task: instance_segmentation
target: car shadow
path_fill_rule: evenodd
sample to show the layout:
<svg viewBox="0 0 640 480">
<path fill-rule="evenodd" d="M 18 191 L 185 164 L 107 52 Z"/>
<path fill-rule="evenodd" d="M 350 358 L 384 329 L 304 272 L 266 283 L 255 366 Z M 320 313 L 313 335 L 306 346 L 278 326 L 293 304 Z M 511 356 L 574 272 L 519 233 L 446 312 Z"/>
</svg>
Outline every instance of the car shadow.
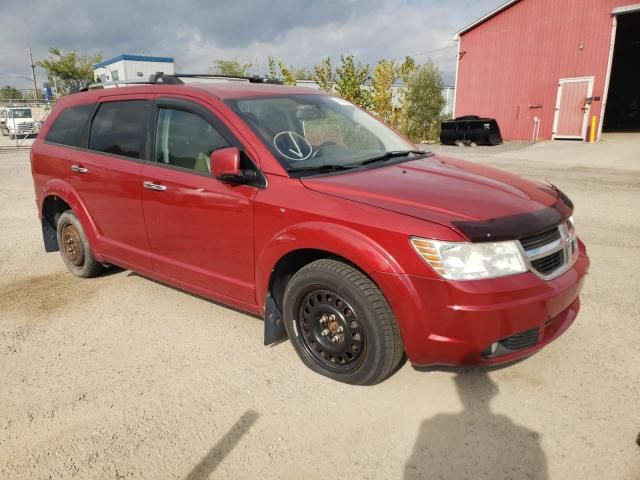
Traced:
<svg viewBox="0 0 640 480">
<path fill-rule="evenodd" d="M 439 414 L 423 422 L 411 455 L 405 466 L 405 480 L 432 479 L 454 479 L 458 480 L 483 478 L 544 480 L 549 479 L 546 456 L 541 446 L 540 436 L 537 432 L 516 424 L 505 415 L 493 413 L 489 403 L 498 393 L 498 388 L 483 368 L 457 372 L 455 383 L 464 408 L 462 412 L 453 414 Z"/>
<path fill-rule="evenodd" d="M 219 440 L 189 473 L 184 480 L 203 480 L 209 478 L 210 475 L 248 432 L 259 417 L 258 413 L 252 410 L 247 410 L 238 420 L 228 432 Z"/>
<path fill-rule="evenodd" d="M 130 277 L 138 277 L 173 290 L 184 294 L 213 304 L 251 317 L 256 319 L 263 320 L 263 317 L 260 316 L 223 303 L 221 303 L 203 296 L 168 284 L 132 271 L 128 271 L 127 276 Z"/>
</svg>

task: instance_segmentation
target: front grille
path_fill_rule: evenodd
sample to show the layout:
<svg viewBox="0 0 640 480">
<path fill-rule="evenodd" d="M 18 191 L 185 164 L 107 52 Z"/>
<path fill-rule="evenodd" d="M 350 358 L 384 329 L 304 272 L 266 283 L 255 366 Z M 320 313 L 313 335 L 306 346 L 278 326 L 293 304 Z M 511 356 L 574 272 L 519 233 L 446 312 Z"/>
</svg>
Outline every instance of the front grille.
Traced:
<svg viewBox="0 0 640 480">
<path fill-rule="evenodd" d="M 560 250 L 545 257 L 535 260 L 531 261 L 531 264 L 537 271 L 546 276 L 552 274 L 556 270 L 564 265 L 565 259 L 564 251 Z"/>
<path fill-rule="evenodd" d="M 539 328 L 534 328 L 529 330 L 513 335 L 504 339 L 499 342 L 500 346 L 501 346 L 509 350 L 515 351 L 530 347 L 536 344 L 538 339 L 539 332 Z"/>
<path fill-rule="evenodd" d="M 33 123 L 22 123 L 24 124 L 19 124 L 17 128 L 18 128 L 18 132 L 25 133 L 33 131 L 34 125 Z"/>
<path fill-rule="evenodd" d="M 520 240 L 522 245 L 525 250 L 529 250 L 535 248 L 551 243 L 561 238 L 559 229 L 556 227 L 543 233 Z"/>
<path fill-rule="evenodd" d="M 524 253 L 532 269 L 542 277 L 546 279 L 552 278 L 560 274 L 568 268 L 577 253 L 576 247 L 577 243 L 572 224 L 568 221 L 557 227 L 533 236 L 520 239 L 520 243 L 524 251 Z"/>
</svg>

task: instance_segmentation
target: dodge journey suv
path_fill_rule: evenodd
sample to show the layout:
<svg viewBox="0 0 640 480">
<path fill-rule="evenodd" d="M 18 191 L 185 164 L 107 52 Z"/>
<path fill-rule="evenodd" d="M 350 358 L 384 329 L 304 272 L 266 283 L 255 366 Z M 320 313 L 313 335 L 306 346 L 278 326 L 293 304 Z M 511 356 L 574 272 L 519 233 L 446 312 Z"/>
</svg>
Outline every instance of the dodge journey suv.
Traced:
<svg viewBox="0 0 640 480">
<path fill-rule="evenodd" d="M 496 364 L 528 356 L 560 336 L 574 321 L 580 306 L 579 295 L 589 263 L 584 244 L 576 237 L 572 202 L 554 185 L 537 183 L 491 168 L 424 152 L 373 116 L 342 99 L 320 91 L 249 81 L 208 82 L 204 79 L 155 76 L 146 84 L 94 89 L 65 96 L 56 105 L 31 148 L 31 165 L 46 251 L 60 251 L 66 267 L 78 277 L 93 277 L 112 264 L 264 318 L 266 345 L 288 338 L 302 361 L 316 372 L 350 384 L 375 384 L 392 374 L 405 356 L 415 365 Z"/>
</svg>

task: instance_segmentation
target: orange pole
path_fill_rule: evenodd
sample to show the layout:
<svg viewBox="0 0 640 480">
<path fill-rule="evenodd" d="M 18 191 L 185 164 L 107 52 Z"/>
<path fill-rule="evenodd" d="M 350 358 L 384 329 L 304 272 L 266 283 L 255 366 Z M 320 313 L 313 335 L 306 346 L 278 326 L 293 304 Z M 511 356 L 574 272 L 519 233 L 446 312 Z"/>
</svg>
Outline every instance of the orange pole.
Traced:
<svg viewBox="0 0 640 480">
<path fill-rule="evenodd" d="M 594 115 L 591 120 L 590 137 L 589 141 L 590 143 L 594 143 L 595 142 L 596 132 L 596 118 L 598 118 Z"/>
</svg>

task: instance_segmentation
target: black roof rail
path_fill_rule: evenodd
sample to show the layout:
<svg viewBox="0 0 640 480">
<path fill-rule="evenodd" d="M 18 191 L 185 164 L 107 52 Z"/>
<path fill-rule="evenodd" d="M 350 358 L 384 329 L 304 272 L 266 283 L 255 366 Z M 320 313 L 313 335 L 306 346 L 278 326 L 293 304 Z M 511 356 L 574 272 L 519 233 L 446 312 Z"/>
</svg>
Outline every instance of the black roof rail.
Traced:
<svg viewBox="0 0 640 480">
<path fill-rule="evenodd" d="M 94 89 L 104 88 L 104 86 L 113 86 L 117 87 L 121 85 L 123 86 L 138 85 L 146 85 L 152 83 L 148 81 L 113 81 L 111 82 L 89 82 L 80 88 L 76 90 L 71 91 L 70 93 L 84 92 L 89 90 Z"/>
<path fill-rule="evenodd" d="M 210 74 L 197 74 L 181 73 L 177 73 L 172 76 L 179 78 L 204 78 L 202 79 L 211 78 L 227 79 L 236 80 L 245 80 L 250 83 L 254 83 L 275 84 L 282 85 L 283 83 L 281 80 L 268 78 L 269 77 L 262 77 L 257 75 L 251 76 L 236 76 L 232 75 Z"/>
<path fill-rule="evenodd" d="M 181 84 L 185 83 L 176 75 L 170 74 L 165 74 L 162 72 L 158 72 L 150 75 L 148 83 L 155 84 L 159 83 L 170 84 Z"/>
<path fill-rule="evenodd" d="M 234 76 L 214 74 L 188 74 L 184 73 L 170 74 L 165 74 L 162 72 L 156 72 L 155 74 L 151 74 L 148 81 L 125 81 L 95 82 L 89 82 L 77 90 L 70 93 L 83 92 L 93 89 L 102 88 L 106 86 L 112 86 L 116 87 L 121 86 L 159 84 L 182 84 L 186 83 L 180 78 L 200 78 L 204 79 L 209 78 L 219 79 L 240 80 L 248 81 L 250 83 L 276 84 L 281 85 L 284 83 L 280 80 L 257 76 Z"/>
</svg>

